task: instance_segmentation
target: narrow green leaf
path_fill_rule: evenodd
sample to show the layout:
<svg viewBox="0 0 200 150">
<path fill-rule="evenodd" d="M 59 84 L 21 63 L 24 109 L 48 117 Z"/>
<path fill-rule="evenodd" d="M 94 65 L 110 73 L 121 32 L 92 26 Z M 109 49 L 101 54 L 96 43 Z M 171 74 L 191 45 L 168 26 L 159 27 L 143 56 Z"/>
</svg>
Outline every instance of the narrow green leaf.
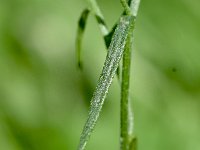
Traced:
<svg viewBox="0 0 200 150">
<path fill-rule="evenodd" d="M 78 29 L 76 39 L 76 47 L 77 59 L 77 63 L 79 68 L 82 69 L 82 65 L 81 54 L 81 47 L 84 33 L 87 21 L 88 16 L 90 11 L 89 9 L 85 9 L 81 14 L 81 16 L 78 23 Z"/>
<path fill-rule="evenodd" d="M 88 1 L 90 5 L 91 9 L 95 15 L 97 21 L 100 29 L 103 36 L 106 36 L 109 32 L 109 31 L 105 23 L 103 14 L 102 13 L 96 1 L 97 0 L 88 0 Z"/>
<path fill-rule="evenodd" d="M 88 140 L 94 128 L 105 100 L 109 88 L 111 84 L 121 58 L 123 53 L 129 31 L 133 28 L 134 22 L 134 17 L 132 16 L 122 16 L 112 38 L 111 44 L 110 44 L 107 56 L 105 61 L 104 66 L 97 85 L 92 98 L 91 103 L 89 114 L 86 123 L 82 132 L 79 145 L 78 150 L 84 150 Z"/>
<path fill-rule="evenodd" d="M 100 29 L 103 36 L 105 36 L 109 33 L 108 30 L 108 29 L 104 20 L 105 19 L 101 17 L 96 14 L 95 16 L 98 23 Z"/>
<path fill-rule="evenodd" d="M 81 58 L 81 48 L 84 32 L 87 21 L 88 16 L 90 11 L 87 9 L 85 9 L 82 13 L 80 18 L 79 21 L 78 26 L 78 30 L 76 40 L 76 45 L 77 59 L 77 63 L 80 70 L 81 68 L 82 70 L 83 66 Z M 99 26 L 102 34 L 104 37 L 104 41 L 107 49 L 108 49 L 111 42 L 112 37 L 117 26 L 117 24 L 115 24 L 110 32 L 108 34 L 108 30 L 106 25 L 104 19 L 96 14 L 95 16 Z M 117 74 L 118 80 L 120 77 L 120 65 L 117 69 Z"/>
<path fill-rule="evenodd" d="M 108 33 L 105 37 L 104 35 L 104 39 L 107 49 L 108 49 L 111 42 L 112 37 L 117 26 L 117 22 L 113 27 L 109 33 L 109 35 Z M 120 81 L 120 76 L 121 66 L 119 65 L 117 69 L 117 70 L 116 74 L 119 81 Z"/>
<path fill-rule="evenodd" d="M 117 23 L 115 23 L 111 30 L 108 34 L 104 36 L 104 40 L 107 48 L 109 47 L 112 37 L 117 26 Z M 128 5 L 129 7 L 131 3 L 134 3 L 131 1 L 135 1 L 133 0 L 128 0 Z M 126 15 L 126 14 L 125 10 L 121 15 L 121 16 Z"/>
<path fill-rule="evenodd" d="M 132 13 L 136 16 L 137 15 L 137 11 L 139 6 L 140 5 L 135 3 L 138 3 L 139 0 L 127 0 L 129 8 L 130 6 L 131 8 Z M 109 47 L 112 37 L 117 26 L 117 23 L 116 23 L 111 30 L 105 37 L 104 35 L 104 40 L 107 48 Z M 122 71 L 120 64 L 117 69 L 117 74 L 116 72 L 119 81 L 120 81 L 120 77 L 121 69 Z M 125 10 L 122 14 L 123 15 L 127 14 L 126 13 Z M 137 6 L 134 5 L 136 4 Z"/>
</svg>

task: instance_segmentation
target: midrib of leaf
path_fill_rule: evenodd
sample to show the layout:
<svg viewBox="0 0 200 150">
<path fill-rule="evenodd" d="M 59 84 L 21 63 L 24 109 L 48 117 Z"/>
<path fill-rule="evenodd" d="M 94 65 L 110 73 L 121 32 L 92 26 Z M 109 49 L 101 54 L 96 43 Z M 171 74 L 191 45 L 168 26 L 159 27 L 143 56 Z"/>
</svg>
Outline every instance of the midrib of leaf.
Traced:
<svg viewBox="0 0 200 150">
<path fill-rule="evenodd" d="M 104 65 L 103 69 L 101 74 L 96 88 L 91 101 L 91 104 L 88 118 L 85 124 L 83 131 L 81 135 L 79 146 L 78 150 L 84 150 L 84 149 L 97 121 L 98 118 L 101 110 L 104 103 L 105 98 L 107 94 L 112 81 L 121 58 L 123 53 L 126 42 L 127 37 L 129 33 L 133 28 L 134 24 L 134 17 L 132 16 L 122 16 L 118 25 L 114 33 L 108 52 Z"/>
</svg>

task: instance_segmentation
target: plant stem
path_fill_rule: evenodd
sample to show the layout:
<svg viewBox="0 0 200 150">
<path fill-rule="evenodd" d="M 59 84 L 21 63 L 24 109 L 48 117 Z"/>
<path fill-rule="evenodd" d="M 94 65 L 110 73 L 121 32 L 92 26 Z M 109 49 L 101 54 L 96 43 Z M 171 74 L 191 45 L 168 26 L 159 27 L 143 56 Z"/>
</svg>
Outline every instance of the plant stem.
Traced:
<svg viewBox="0 0 200 150">
<path fill-rule="evenodd" d="M 129 145 L 130 141 L 129 140 L 131 135 L 130 134 L 131 131 L 130 130 L 131 127 L 129 125 L 129 109 L 130 105 L 129 98 L 129 91 L 130 73 L 131 58 L 132 42 L 132 34 L 131 32 L 128 36 L 127 41 L 124 52 L 123 56 L 122 69 L 122 75 L 121 92 L 121 133 L 120 137 L 121 143 L 121 150 L 129 150 Z"/>
<path fill-rule="evenodd" d="M 130 6 L 131 11 L 132 15 L 136 17 L 137 15 L 140 4 L 140 0 L 129 0 Z"/>
<path fill-rule="evenodd" d="M 127 42 L 125 46 L 124 54 L 123 55 L 122 70 L 122 74 L 121 93 L 121 118 L 121 124 L 120 143 L 120 149 L 123 150 L 136 150 L 136 140 L 137 139 L 133 138 L 132 131 L 133 126 L 132 119 L 129 117 L 132 115 L 131 106 L 129 99 L 129 90 L 130 74 L 131 58 L 131 54 L 133 39 L 133 34 L 134 26 L 127 37 Z M 128 5 L 127 0 L 121 0 L 121 2 L 127 14 L 131 15 L 135 17 L 137 16 L 138 8 L 139 8 L 140 0 L 129 0 L 130 8 Z"/>
</svg>

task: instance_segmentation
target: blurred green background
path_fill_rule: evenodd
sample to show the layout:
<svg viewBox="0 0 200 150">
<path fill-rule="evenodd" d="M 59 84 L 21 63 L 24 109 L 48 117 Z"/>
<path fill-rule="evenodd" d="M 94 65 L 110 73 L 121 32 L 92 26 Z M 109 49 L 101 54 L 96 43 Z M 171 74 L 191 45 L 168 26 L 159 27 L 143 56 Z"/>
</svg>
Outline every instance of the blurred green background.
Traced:
<svg viewBox="0 0 200 150">
<path fill-rule="evenodd" d="M 81 12 L 87 5 L 86 0 L 0 0 L 0 150 L 72 150 L 76 149 L 82 129 L 86 119 L 90 100 L 104 62 L 106 51 L 98 26 L 94 18 L 90 15 L 83 46 L 84 69 L 82 73 L 77 69 L 75 59 L 75 38 L 77 22 Z M 200 150 L 200 144 L 200 0 L 142 0 L 138 16 L 133 54 L 131 81 L 131 95 L 132 105 L 135 112 L 135 132 L 138 138 L 138 150 Z M 96 128 L 89 141 L 88 150 L 119 150 L 119 107 L 120 97 L 119 84 L 115 78 Z M 98 1 L 110 29 L 123 11 L 119 0 L 100 0 Z"/>
</svg>

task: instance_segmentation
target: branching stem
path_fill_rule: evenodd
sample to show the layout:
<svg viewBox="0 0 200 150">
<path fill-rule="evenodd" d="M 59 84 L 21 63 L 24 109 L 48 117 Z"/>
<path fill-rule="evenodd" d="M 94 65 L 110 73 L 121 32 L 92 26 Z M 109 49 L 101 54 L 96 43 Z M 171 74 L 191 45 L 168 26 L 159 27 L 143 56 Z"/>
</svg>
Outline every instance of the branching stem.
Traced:
<svg viewBox="0 0 200 150">
<path fill-rule="evenodd" d="M 122 5 L 123 6 L 125 11 L 127 15 L 131 15 L 131 10 L 126 0 L 120 0 Z"/>
<path fill-rule="evenodd" d="M 121 57 L 123 56 L 121 92 L 121 132 L 120 137 L 121 141 L 120 144 L 121 150 L 136 150 L 136 138 L 133 138 L 132 131 L 132 121 L 130 117 L 132 113 L 130 108 L 131 108 L 129 97 L 130 68 L 131 62 L 131 54 L 133 38 L 133 33 L 137 11 L 139 6 L 140 0 L 120 0 L 124 8 L 124 12 L 121 17 L 118 25 L 114 26 L 113 30 L 109 33 L 106 25 L 104 21 L 104 18 L 95 0 L 88 0 L 98 22 L 101 31 L 104 37 L 107 48 L 109 44 L 109 47 L 107 55 L 102 72 L 99 79 L 97 86 L 92 98 L 91 103 L 89 114 L 86 123 L 82 132 L 79 145 L 78 150 L 84 150 L 86 145 L 98 119 L 101 110 L 113 78 L 118 67 Z M 84 26 L 87 18 L 88 11 L 86 11 L 81 18 L 79 25 L 80 31 L 78 35 L 81 37 L 84 30 Z M 79 50 L 81 41 L 78 37 L 77 41 L 78 45 Z M 84 23 L 82 25 L 82 19 Z"/>
</svg>

